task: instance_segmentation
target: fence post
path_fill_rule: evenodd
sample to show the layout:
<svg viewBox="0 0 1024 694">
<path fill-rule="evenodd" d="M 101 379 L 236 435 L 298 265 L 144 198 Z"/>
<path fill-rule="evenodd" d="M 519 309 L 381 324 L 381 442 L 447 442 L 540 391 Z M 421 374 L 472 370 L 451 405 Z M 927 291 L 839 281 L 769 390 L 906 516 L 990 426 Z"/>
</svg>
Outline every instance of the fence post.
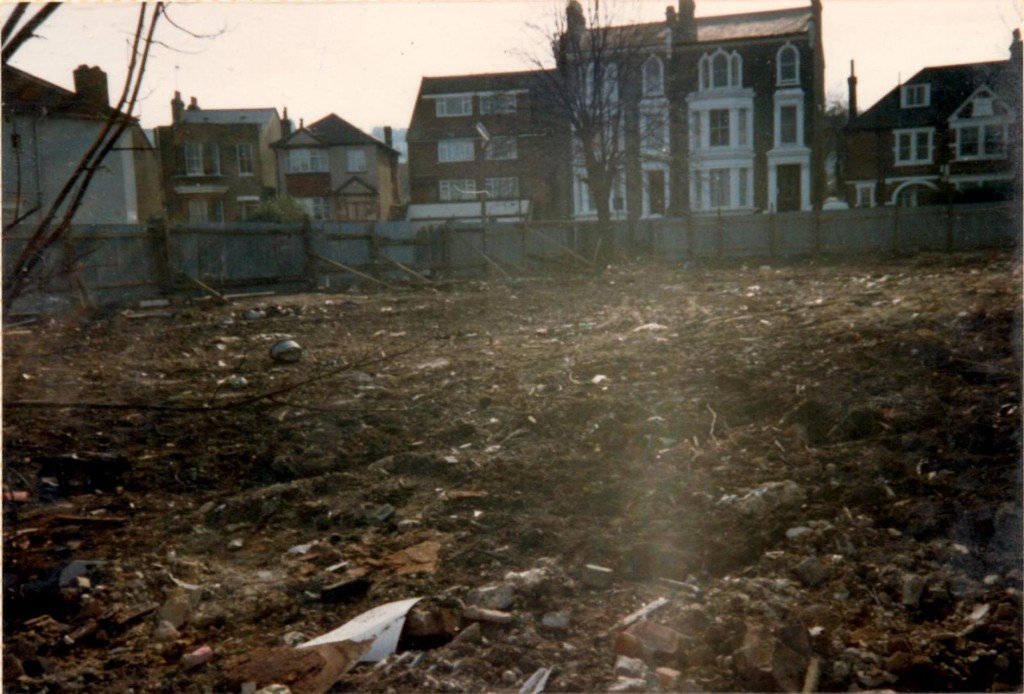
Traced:
<svg viewBox="0 0 1024 694">
<path fill-rule="evenodd" d="M 716 257 L 722 260 L 724 253 L 723 222 L 721 208 L 717 208 L 715 234 Z"/>
<path fill-rule="evenodd" d="M 686 251 L 688 260 L 692 261 L 694 258 L 694 238 L 693 219 L 691 211 L 688 209 L 685 216 L 686 230 Z"/>
<path fill-rule="evenodd" d="M 302 221 L 300 232 L 302 236 L 303 250 L 305 260 L 304 275 L 309 286 L 314 289 L 319 288 L 319 266 L 316 245 L 314 237 L 314 230 L 308 218 Z"/>
<path fill-rule="evenodd" d="M 442 263 L 446 278 L 450 279 L 454 277 L 453 244 L 454 239 L 453 234 L 453 229 L 447 220 L 442 228 Z"/>
<path fill-rule="evenodd" d="M 955 222 L 955 218 L 954 209 L 952 203 L 947 204 L 946 235 L 946 249 L 947 253 L 952 253 L 955 248 L 955 238 L 954 234 Z"/>
<path fill-rule="evenodd" d="M 900 207 L 898 203 L 894 203 L 893 208 L 893 250 L 896 255 L 900 255 L 901 247 L 899 220 L 900 213 L 899 211 Z"/>
<path fill-rule="evenodd" d="M 814 220 L 812 244 L 812 257 L 816 259 L 819 258 L 821 251 L 821 211 L 819 206 L 814 209 Z"/>
<path fill-rule="evenodd" d="M 768 226 L 767 224 L 769 252 L 770 257 L 774 260 L 777 255 L 777 216 L 774 210 L 769 212 Z"/>
<path fill-rule="evenodd" d="M 369 274 L 374 278 L 379 279 L 380 249 L 379 240 L 376 233 L 376 228 L 375 221 L 370 221 L 368 231 L 368 253 L 370 265 Z"/>
<path fill-rule="evenodd" d="M 165 219 L 161 218 L 148 223 L 147 230 L 150 240 L 150 246 L 156 274 L 156 282 L 163 293 L 169 293 L 173 288 L 170 251 L 170 238 L 168 226 Z"/>
</svg>

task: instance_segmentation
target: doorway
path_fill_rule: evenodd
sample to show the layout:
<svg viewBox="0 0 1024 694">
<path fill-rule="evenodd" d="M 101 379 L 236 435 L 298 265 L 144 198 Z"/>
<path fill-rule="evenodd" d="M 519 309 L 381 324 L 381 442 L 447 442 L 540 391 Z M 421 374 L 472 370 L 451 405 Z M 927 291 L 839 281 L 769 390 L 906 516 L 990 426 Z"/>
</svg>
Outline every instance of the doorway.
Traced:
<svg viewBox="0 0 1024 694">
<path fill-rule="evenodd" d="M 776 201 L 777 211 L 782 212 L 797 211 L 801 209 L 801 164 L 791 164 L 789 165 L 778 165 L 777 170 L 777 197 Z"/>
</svg>

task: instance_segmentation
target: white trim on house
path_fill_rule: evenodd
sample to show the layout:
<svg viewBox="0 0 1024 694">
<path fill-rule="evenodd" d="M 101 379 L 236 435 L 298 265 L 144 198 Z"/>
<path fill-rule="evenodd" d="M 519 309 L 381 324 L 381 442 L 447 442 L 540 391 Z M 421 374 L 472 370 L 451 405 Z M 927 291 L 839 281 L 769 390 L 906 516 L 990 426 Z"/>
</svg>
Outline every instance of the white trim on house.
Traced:
<svg viewBox="0 0 1024 694">
<path fill-rule="evenodd" d="M 800 82 L 800 52 L 792 42 L 788 41 L 776 52 L 776 85 L 781 87 L 788 86 L 799 86 Z M 782 56 L 784 51 L 791 52 L 794 57 L 793 76 L 788 78 L 784 78 L 782 72 Z"/>
<path fill-rule="evenodd" d="M 931 84 L 926 82 L 901 85 L 900 93 L 900 104 L 902 109 L 922 108 L 931 106 Z"/>
<path fill-rule="evenodd" d="M 917 128 L 893 129 L 893 160 L 895 166 L 909 166 L 929 164 L 934 163 L 935 137 L 935 127 L 919 127 Z M 903 150 L 900 137 L 908 137 L 909 158 L 900 157 Z M 924 146 L 927 154 L 923 157 L 921 151 L 922 146 L 920 135 L 927 135 L 927 141 Z"/>
<path fill-rule="evenodd" d="M 901 192 L 908 188 L 915 186 L 922 186 L 932 190 L 938 190 L 938 186 L 933 181 L 939 177 L 933 176 L 924 176 L 920 177 L 908 177 L 898 186 L 894 189 L 887 204 L 896 205 Z"/>
</svg>

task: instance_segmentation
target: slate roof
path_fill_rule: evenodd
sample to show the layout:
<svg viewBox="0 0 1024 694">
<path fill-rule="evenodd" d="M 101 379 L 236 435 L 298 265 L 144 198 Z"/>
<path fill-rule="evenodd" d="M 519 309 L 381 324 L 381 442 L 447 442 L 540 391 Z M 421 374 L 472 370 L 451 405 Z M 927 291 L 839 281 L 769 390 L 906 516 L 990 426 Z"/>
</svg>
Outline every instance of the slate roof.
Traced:
<svg viewBox="0 0 1024 694">
<path fill-rule="evenodd" d="M 82 99 L 78 94 L 48 82 L 9 65 L 4 65 L 2 71 L 2 101 L 4 110 L 37 112 L 45 108 L 49 114 L 98 119 L 106 119 L 113 110 L 108 106 L 100 106 Z"/>
<path fill-rule="evenodd" d="M 420 95 L 424 96 L 472 92 L 503 91 L 519 89 L 529 89 L 539 81 L 538 71 L 520 71 L 518 72 L 492 73 L 434 77 L 423 77 L 421 82 Z"/>
<path fill-rule="evenodd" d="M 383 142 L 367 134 L 355 126 L 333 113 L 297 131 L 277 142 L 272 146 L 286 146 L 289 141 L 301 133 L 305 133 L 311 136 L 321 144 L 327 146 L 341 146 L 374 145 L 398 154 L 397 150 Z"/>
<path fill-rule="evenodd" d="M 945 121 L 956 109 L 982 85 L 986 85 L 995 91 L 998 96 L 1011 104 L 1020 104 L 1019 95 L 1020 86 L 1016 85 L 1010 61 L 995 61 L 989 62 L 924 68 L 903 84 L 897 86 L 854 120 L 846 129 L 852 131 L 922 127 Z M 901 107 L 901 87 L 905 85 L 930 83 L 930 106 L 906 109 Z"/>
<path fill-rule="evenodd" d="M 276 108 L 230 109 L 219 109 L 207 110 L 201 109 L 187 109 L 183 112 L 181 122 L 192 124 L 202 123 L 225 124 L 240 124 L 255 123 L 261 126 L 267 125 L 278 115 Z"/>
<path fill-rule="evenodd" d="M 697 18 L 697 42 L 717 42 L 726 40 L 789 35 L 807 32 L 813 16 L 813 10 L 809 7 Z"/>
</svg>

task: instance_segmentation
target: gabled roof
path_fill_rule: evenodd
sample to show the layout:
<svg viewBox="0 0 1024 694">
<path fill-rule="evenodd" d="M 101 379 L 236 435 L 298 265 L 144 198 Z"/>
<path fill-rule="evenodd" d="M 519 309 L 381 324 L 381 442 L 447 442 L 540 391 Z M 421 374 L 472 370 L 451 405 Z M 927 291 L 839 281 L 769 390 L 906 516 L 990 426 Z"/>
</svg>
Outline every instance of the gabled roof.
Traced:
<svg viewBox="0 0 1024 694">
<path fill-rule="evenodd" d="M 245 124 L 254 123 L 264 127 L 275 119 L 279 118 L 276 108 L 230 109 L 217 109 L 209 110 L 201 109 L 187 109 L 182 113 L 181 123 Z"/>
<path fill-rule="evenodd" d="M 981 86 L 987 85 L 1002 99 L 1012 104 L 1020 104 L 1019 95 L 1020 88 L 1009 61 L 995 61 L 989 62 L 924 68 L 902 85 L 898 85 L 875 104 L 859 116 L 846 129 L 850 131 L 922 127 L 945 122 L 953 112 Z M 901 108 L 901 87 L 915 84 L 928 84 L 930 89 L 930 105 L 926 107 Z"/>
<path fill-rule="evenodd" d="M 287 146 L 295 143 L 291 141 L 305 139 L 299 135 L 313 138 L 321 146 L 345 146 L 374 145 L 398 154 L 397 150 L 367 134 L 335 114 L 331 114 L 318 121 L 296 131 L 272 145 L 276 147 Z"/>
<path fill-rule="evenodd" d="M 113 110 L 108 106 L 101 106 L 84 99 L 76 93 L 60 87 L 6 64 L 2 70 L 2 101 L 4 110 L 39 112 L 44 108 L 48 114 L 101 119 L 106 119 Z"/>
<path fill-rule="evenodd" d="M 358 195 L 371 194 L 375 195 L 379 192 L 375 187 L 371 185 L 357 176 L 352 176 L 334 191 L 336 195 Z"/>
</svg>

